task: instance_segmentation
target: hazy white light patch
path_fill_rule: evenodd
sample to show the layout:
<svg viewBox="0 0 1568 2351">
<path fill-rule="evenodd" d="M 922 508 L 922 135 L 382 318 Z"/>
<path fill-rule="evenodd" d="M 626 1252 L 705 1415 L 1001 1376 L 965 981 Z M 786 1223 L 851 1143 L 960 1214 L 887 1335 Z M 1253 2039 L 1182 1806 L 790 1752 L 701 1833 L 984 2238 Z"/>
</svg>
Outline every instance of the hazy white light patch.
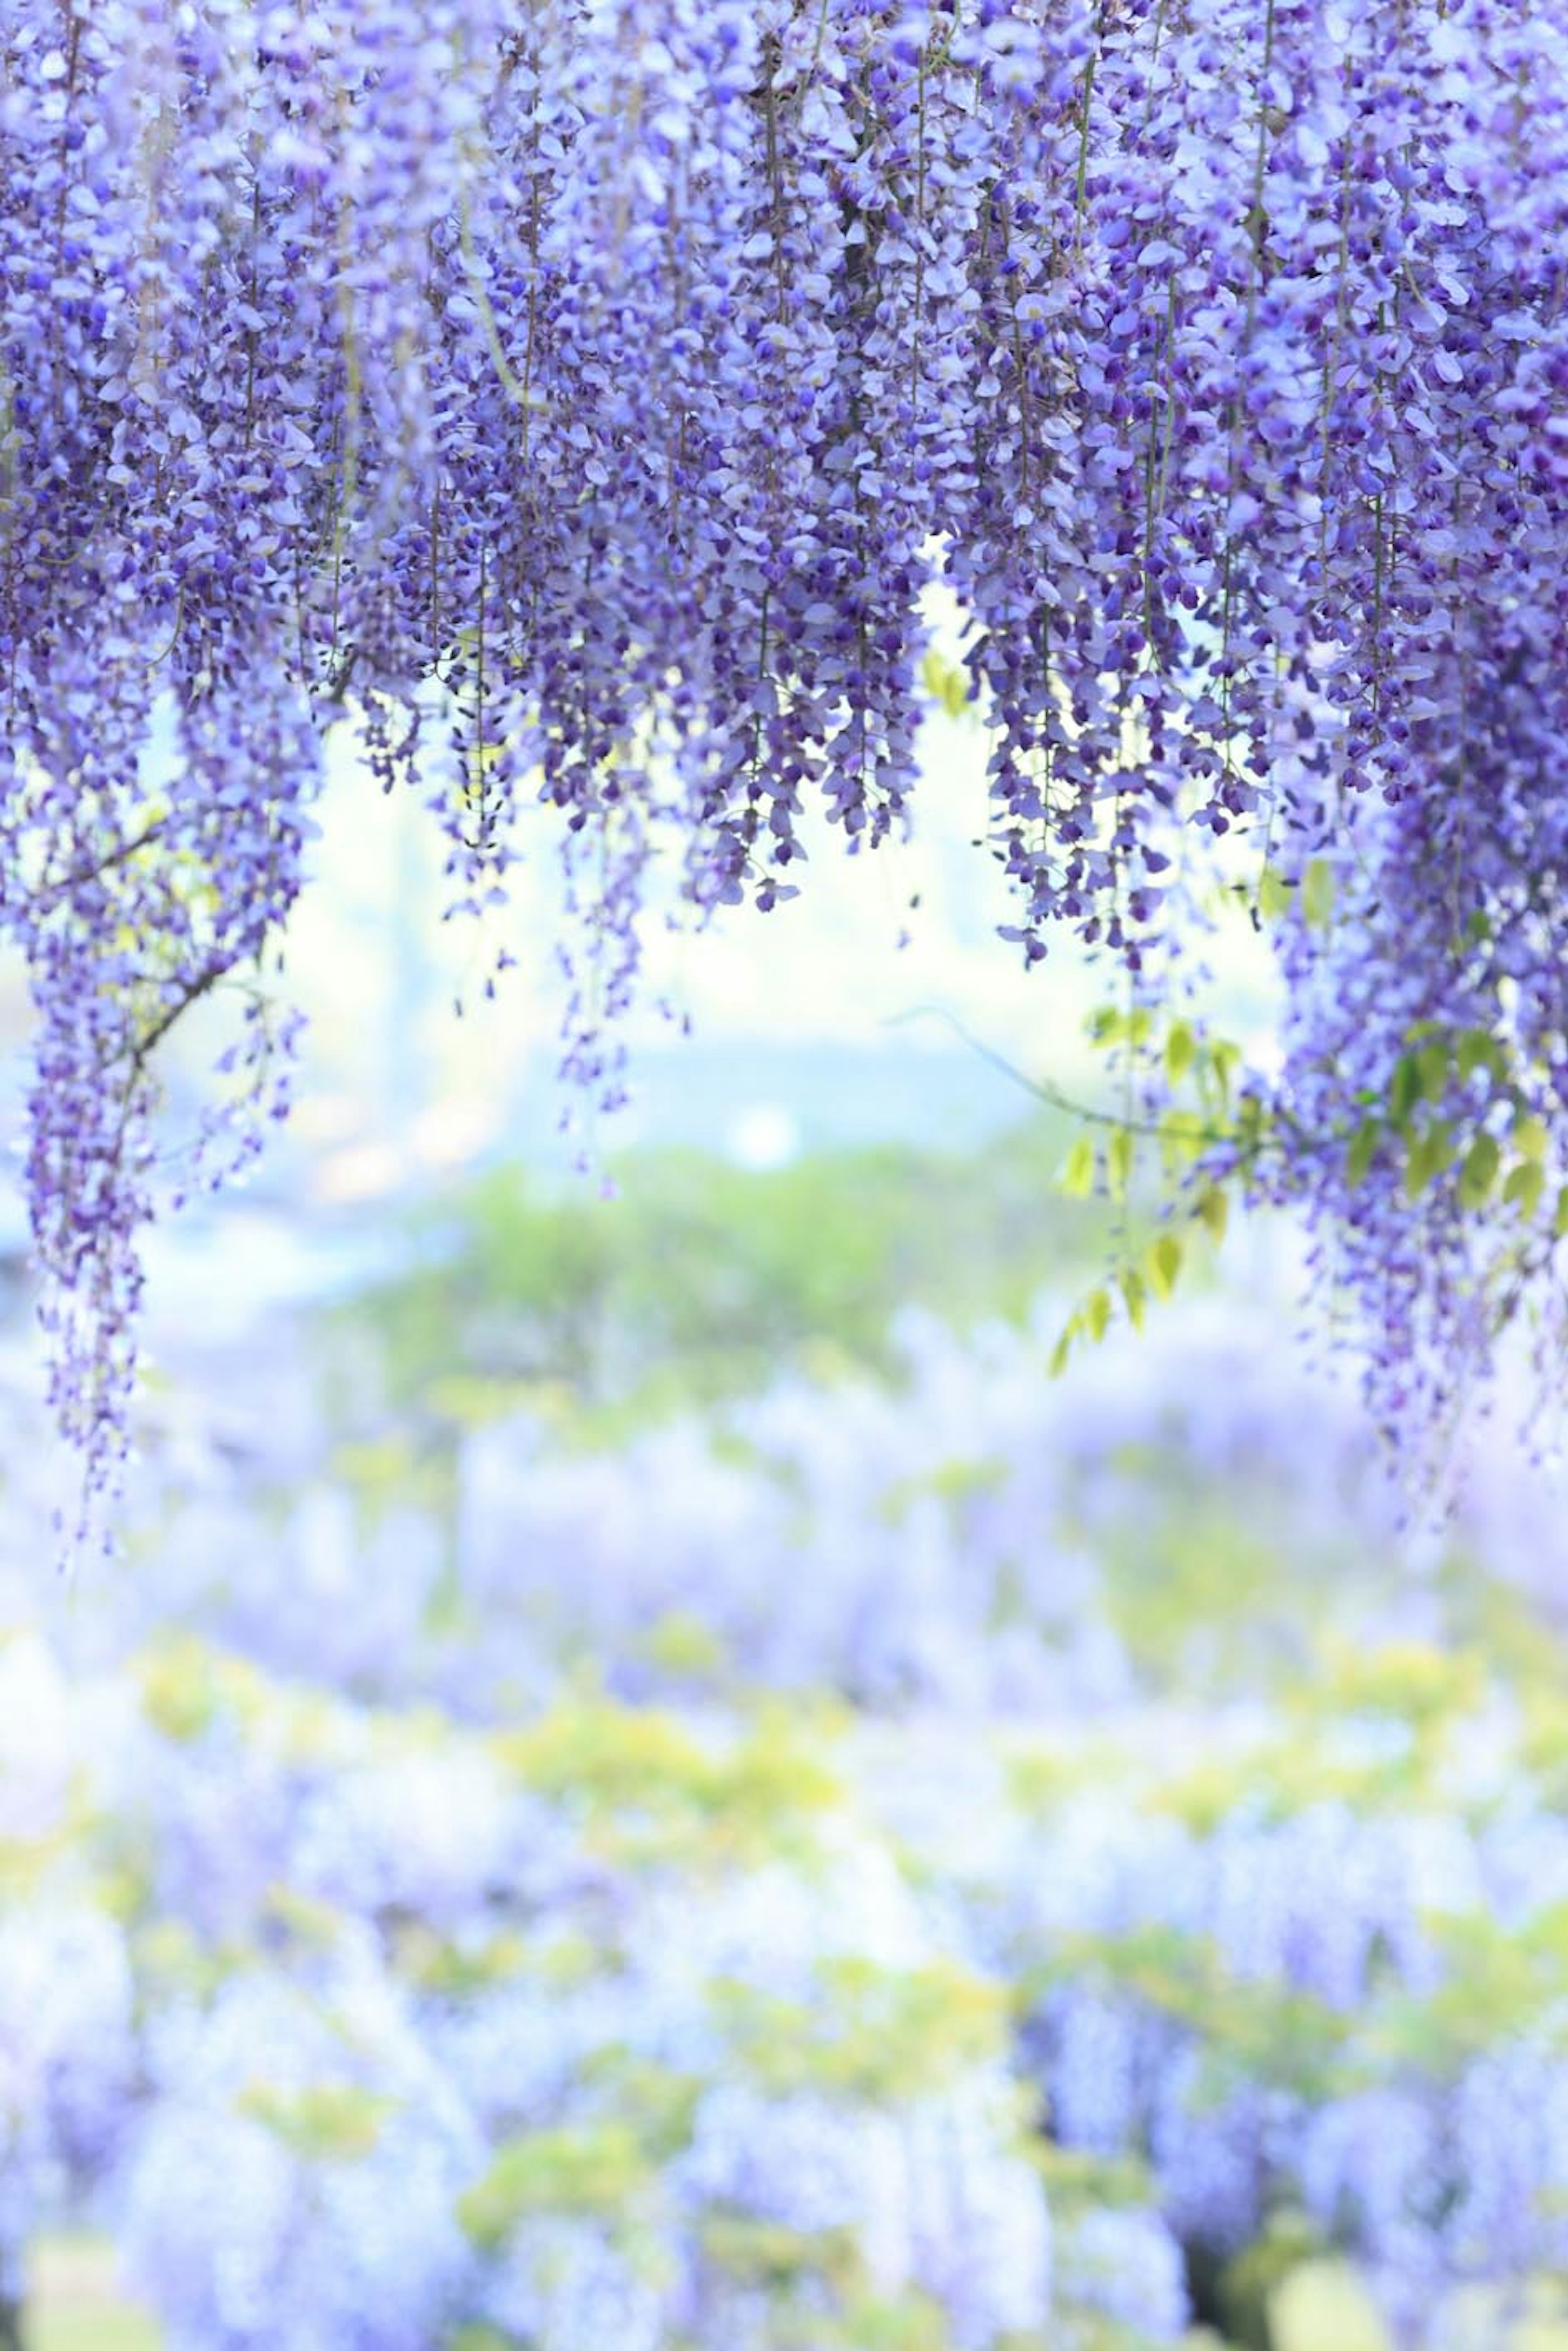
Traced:
<svg viewBox="0 0 1568 2351">
<path fill-rule="evenodd" d="M 760 1103 L 748 1106 L 731 1124 L 725 1138 L 727 1155 L 741 1166 L 760 1171 L 782 1167 L 796 1156 L 800 1146 L 797 1123 L 787 1109 L 778 1103 Z"/>
</svg>

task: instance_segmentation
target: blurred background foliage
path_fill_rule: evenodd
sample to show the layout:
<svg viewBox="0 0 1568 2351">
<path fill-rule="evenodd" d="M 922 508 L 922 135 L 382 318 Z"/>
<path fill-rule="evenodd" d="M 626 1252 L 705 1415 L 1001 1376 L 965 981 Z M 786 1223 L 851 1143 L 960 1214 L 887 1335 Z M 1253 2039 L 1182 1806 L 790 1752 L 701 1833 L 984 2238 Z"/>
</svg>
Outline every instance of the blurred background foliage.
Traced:
<svg viewBox="0 0 1568 2351">
<path fill-rule="evenodd" d="M 1006 1130 L 982 1151 L 936 1151 L 897 1142 L 803 1155 L 779 1168 L 748 1168 L 693 1149 L 646 1150 L 610 1163 L 603 1179 L 612 1196 L 505 1165 L 455 1188 L 409 1219 L 414 1265 L 356 1295 L 344 1316 L 378 1340 L 388 1395 L 397 1406 L 484 1410 L 489 1385 L 505 1396 L 557 1395 L 593 1418 L 612 1409 L 616 1426 L 756 1389 L 793 1370 L 895 1375 L 900 1363 L 894 1327 L 902 1310 L 917 1307 L 962 1330 L 994 1318 L 1024 1326 L 1043 1290 L 1106 1245 L 1112 1217 L 1103 1203 L 1063 1197 L 1056 1184 L 1072 1123 L 1059 1113 Z"/>
</svg>

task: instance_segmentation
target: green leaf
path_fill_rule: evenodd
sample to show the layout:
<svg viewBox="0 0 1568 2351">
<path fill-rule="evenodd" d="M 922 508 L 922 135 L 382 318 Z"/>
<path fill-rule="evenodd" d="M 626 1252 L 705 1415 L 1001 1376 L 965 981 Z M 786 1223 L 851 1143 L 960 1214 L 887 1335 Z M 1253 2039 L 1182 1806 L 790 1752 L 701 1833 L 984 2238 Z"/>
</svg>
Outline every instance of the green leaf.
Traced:
<svg viewBox="0 0 1568 2351">
<path fill-rule="evenodd" d="M 767 2293 L 783 2294 L 790 2286 L 819 2274 L 836 2280 L 841 2294 L 851 2289 L 855 2273 L 853 2234 L 844 2227 L 806 2231 L 721 2208 L 706 2212 L 698 2225 L 698 2241 L 709 2264 Z"/>
<path fill-rule="evenodd" d="M 1527 1218 L 1533 1214 L 1539 1203 L 1544 1184 L 1544 1172 L 1539 1161 L 1531 1158 L 1519 1161 L 1511 1169 L 1503 1186 L 1502 1197 L 1506 1205 L 1517 1207 Z"/>
<path fill-rule="evenodd" d="M 1113 1133 L 1109 1142 L 1107 1156 L 1112 1190 L 1118 1196 L 1124 1195 L 1128 1187 L 1134 1162 L 1135 1147 L 1134 1139 L 1129 1127 L 1118 1127 Z"/>
<path fill-rule="evenodd" d="M 1102 1287 L 1097 1287 L 1090 1292 L 1084 1301 L 1082 1311 L 1084 1323 L 1092 1340 L 1097 1343 L 1103 1339 L 1111 1319 L 1111 1301 L 1108 1292 Z"/>
<path fill-rule="evenodd" d="M 1483 1133 L 1476 1137 L 1464 1159 L 1458 1183 L 1458 1192 L 1461 1202 L 1467 1207 L 1479 1207 L 1489 1196 L 1497 1180 L 1500 1163 L 1500 1152 L 1496 1139 L 1490 1134 Z"/>
<path fill-rule="evenodd" d="M 729 1977 L 710 1987 L 712 2011 L 729 2045 L 729 2063 L 777 2095 L 804 2090 L 883 2105 L 930 2093 L 980 2060 L 994 2059 L 1005 2043 L 1009 1995 L 998 1982 L 947 1959 L 901 1967 L 847 1954 L 821 1959 L 806 1998 L 782 1995 Z"/>
<path fill-rule="evenodd" d="M 1144 1322 L 1147 1293 L 1146 1285 L 1141 1273 L 1135 1268 L 1126 1267 L 1118 1274 L 1118 1284 L 1125 1303 L 1129 1318 L 1134 1329 L 1141 1329 Z"/>
<path fill-rule="evenodd" d="M 1536 1163 L 1544 1159 L 1548 1145 L 1548 1136 L 1542 1122 L 1531 1115 L 1516 1115 L 1511 1133 L 1511 1143 L 1521 1159 Z"/>
<path fill-rule="evenodd" d="M 1568 1234 L 1568 1184 L 1560 1188 L 1553 1220 L 1553 1238 L 1561 1238 Z"/>
<path fill-rule="evenodd" d="M 922 667 L 922 682 L 929 696 L 950 717 L 959 717 L 968 709 L 970 703 L 968 681 L 961 666 L 946 660 L 934 647 L 925 655 Z"/>
<path fill-rule="evenodd" d="M 1173 1023 L 1167 1035 L 1165 1051 L 1165 1063 L 1167 1082 L 1176 1084 L 1194 1061 L 1197 1049 L 1194 1034 L 1188 1023 L 1179 1020 Z"/>
<path fill-rule="evenodd" d="M 1422 1095 L 1423 1081 L 1419 1061 L 1414 1053 L 1403 1055 L 1396 1066 L 1390 1084 L 1388 1100 L 1390 1118 L 1396 1126 L 1403 1128 Z"/>
<path fill-rule="evenodd" d="M 1448 1082 L 1450 1063 L 1449 1051 L 1440 1040 L 1422 1045 L 1416 1055 L 1422 1092 L 1425 1098 L 1434 1102 L 1441 1099 Z"/>
<path fill-rule="evenodd" d="M 1092 1192 L 1096 1170 L 1096 1152 L 1092 1137 L 1082 1135 L 1076 1139 L 1068 1155 L 1060 1180 L 1060 1188 L 1069 1197 L 1086 1197 Z"/>
<path fill-rule="evenodd" d="M 1183 1259 L 1182 1244 L 1175 1233 L 1166 1232 L 1156 1237 L 1147 1251 L 1145 1261 L 1149 1286 L 1162 1301 L 1171 1296 L 1178 1278 Z"/>
<path fill-rule="evenodd" d="M 1301 888 L 1301 905 L 1302 919 L 1311 928 L 1327 928 L 1331 921 L 1335 899 L 1335 880 L 1333 871 L 1327 859 L 1320 857 L 1310 861 L 1303 872 Z"/>
<path fill-rule="evenodd" d="M 1384 1131 L 1380 1123 L 1373 1119 L 1363 1119 L 1352 1138 L 1346 1154 L 1346 1177 L 1352 1187 L 1361 1185 L 1369 1171 Z"/>
<path fill-rule="evenodd" d="M 1460 1032 L 1456 1042 L 1456 1060 L 1460 1078 L 1468 1079 L 1483 1067 L 1500 1081 L 1506 1073 L 1506 1056 L 1499 1040 L 1486 1029 L 1470 1029 Z"/>
<path fill-rule="evenodd" d="M 1229 1208 L 1228 1196 L 1222 1188 L 1213 1187 L 1203 1194 L 1197 1203 L 1196 1215 L 1207 1230 L 1217 1247 L 1223 1242 L 1228 1226 Z"/>
<path fill-rule="evenodd" d="M 1275 867 L 1266 862 L 1260 876 L 1258 891 L 1258 909 L 1265 921 L 1276 921 L 1287 913 L 1291 902 L 1291 887 Z"/>
<path fill-rule="evenodd" d="M 1237 1108 L 1236 1122 L 1239 1138 L 1250 1147 L 1256 1147 L 1270 1123 L 1270 1115 L 1262 1101 L 1254 1093 L 1243 1097 Z"/>
<path fill-rule="evenodd" d="M 647 1657 L 664 1672 L 685 1677 L 711 1679 L 722 1673 L 727 1659 L 724 1646 L 710 1625 L 692 1611 L 676 1609 L 662 1614 L 649 1628 L 643 1646 Z"/>
<path fill-rule="evenodd" d="M 649 2168 L 632 2133 L 622 2123 L 607 2122 L 536 2131 L 500 2144 L 486 2172 L 458 2199 L 458 2216 L 468 2237 L 483 2250 L 497 2251 L 522 2220 L 541 2211 L 612 2218 L 621 2215 L 647 2179 Z"/>
<path fill-rule="evenodd" d="M 257 2080 L 242 2091 L 236 2102 L 240 2111 L 267 2128 L 304 2160 L 350 2163 L 365 2159 L 374 2149 L 396 2101 L 351 2084 L 322 2084 L 286 2089 Z"/>
<path fill-rule="evenodd" d="M 1048 1362 L 1048 1376 L 1054 1378 L 1061 1376 L 1067 1365 L 1074 1340 L 1081 1334 L 1082 1325 L 1080 1314 L 1074 1313 L 1064 1326 L 1058 1337 Z"/>
<path fill-rule="evenodd" d="M 1406 1199 L 1413 1202 L 1450 1163 L 1452 1153 L 1452 1129 L 1445 1123 L 1439 1122 L 1411 1136 L 1408 1143 L 1404 1187 Z"/>
<path fill-rule="evenodd" d="M 1213 1040 L 1208 1049 L 1207 1061 L 1222 1101 L 1228 1104 L 1233 1073 L 1239 1065 L 1241 1058 L 1240 1047 L 1232 1040 L 1220 1039 Z"/>
<path fill-rule="evenodd" d="M 1159 1143 L 1162 1160 L 1167 1175 L 1174 1176 L 1202 1155 L 1209 1136 L 1201 1115 L 1189 1109 L 1171 1109 L 1165 1113 L 1160 1122 Z"/>
</svg>

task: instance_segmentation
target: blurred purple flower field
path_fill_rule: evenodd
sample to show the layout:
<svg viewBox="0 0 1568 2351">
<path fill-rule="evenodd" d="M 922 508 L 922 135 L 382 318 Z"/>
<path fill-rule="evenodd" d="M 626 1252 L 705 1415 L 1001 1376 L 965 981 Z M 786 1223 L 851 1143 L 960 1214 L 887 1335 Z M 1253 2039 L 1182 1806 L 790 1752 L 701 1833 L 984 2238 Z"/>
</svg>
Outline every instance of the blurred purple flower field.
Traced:
<svg viewBox="0 0 1568 2351">
<path fill-rule="evenodd" d="M 1 1649 L 0 2258 L 12 2307 L 57 2271 L 61 2227 L 103 2234 L 172 2351 L 1023 2351 L 1215 2339 L 1312 2351 L 1310 2286 L 1360 2293 L 1359 2319 L 1397 2347 L 1499 2344 L 1568 2262 L 1568 1746 L 1551 1479 L 1497 1430 L 1477 1447 L 1448 1522 L 1414 1521 L 1346 1387 L 1311 1369 L 1261 1284 L 1249 1300 L 1210 1289 L 1048 1383 L 1040 1368 L 1057 1307 L 957 1332 L 925 1308 L 904 1311 L 881 1373 L 843 1359 L 619 1420 L 483 1380 L 440 1420 L 368 1403 L 377 1344 L 356 1321 L 284 1318 L 226 1397 L 175 1382 L 149 1403 L 129 1557 L 58 1582 L 42 1571 L 46 1459 L 21 1379 L 8 1384 Z M 74 2340 L 47 2296 L 33 2296 L 41 2351 Z"/>
</svg>

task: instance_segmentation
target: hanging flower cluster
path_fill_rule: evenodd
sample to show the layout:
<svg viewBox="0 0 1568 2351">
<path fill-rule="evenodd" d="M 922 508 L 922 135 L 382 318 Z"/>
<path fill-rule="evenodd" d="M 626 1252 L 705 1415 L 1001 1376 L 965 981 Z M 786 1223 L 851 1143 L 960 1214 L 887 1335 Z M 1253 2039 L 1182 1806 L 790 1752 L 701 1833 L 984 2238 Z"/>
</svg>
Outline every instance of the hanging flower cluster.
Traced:
<svg viewBox="0 0 1568 2351">
<path fill-rule="evenodd" d="M 1014 939 L 1032 963 L 1059 922 L 1143 972 L 1222 835 L 1289 876 L 1327 848 L 1345 863 L 1342 920 L 1291 934 L 1303 986 L 1286 1087 L 1323 1146 L 1281 1178 L 1337 1217 L 1370 1284 L 1408 1247 L 1406 1118 L 1358 1144 L 1345 1102 L 1384 1103 L 1421 1024 L 1449 1053 L 1425 1098 L 1462 1158 L 1527 1115 L 1568 1145 L 1568 1032 L 1555 900 L 1568 862 L 1568 17 L 1526 0 L 0 0 L 0 923 L 26 956 L 39 1018 L 29 1173 L 37 1248 L 51 1280 L 60 1415 L 101 1479 L 125 1424 L 159 1040 L 196 998 L 238 990 L 242 1023 L 203 1166 L 214 1177 L 284 1104 L 267 954 L 298 888 L 324 718 L 353 701 L 388 783 L 416 768 L 448 832 L 455 902 L 477 906 L 503 889 L 526 803 L 558 811 L 573 892 L 569 1067 L 591 1089 L 616 1089 L 606 1026 L 629 996 L 649 860 L 674 848 L 692 908 L 792 895 L 809 804 L 871 846 L 908 820 L 928 581 L 945 577 L 968 615 L 968 679 L 992 737 L 990 844 L 1018 886 Z M 153 785 L 142 750 L 154 703 L 174 710 L 177 779 Z M 1471 1296 L 1457 1218 L 1441 1280 Z M 1456 1040 L 1480 1031 L 1509 1043 L 1467 1063 Z M 1459 1199 L 1444 1159 L 1430 1199 Z"/>
</svg>

